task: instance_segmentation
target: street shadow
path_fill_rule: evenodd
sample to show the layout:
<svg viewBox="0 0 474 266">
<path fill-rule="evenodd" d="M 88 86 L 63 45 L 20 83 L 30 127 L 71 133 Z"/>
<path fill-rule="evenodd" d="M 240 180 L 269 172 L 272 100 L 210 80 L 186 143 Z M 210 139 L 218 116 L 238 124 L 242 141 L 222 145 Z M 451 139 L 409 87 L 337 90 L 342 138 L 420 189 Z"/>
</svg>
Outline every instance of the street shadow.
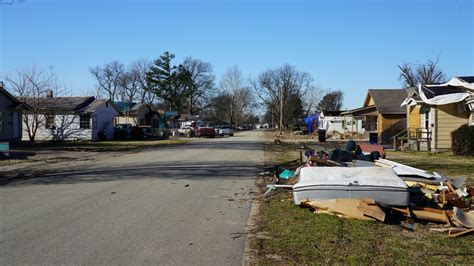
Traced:
<svg viewBox="0 0 474 266">
<path fill-rule="evenodd" d="M 1 154 L 0 155 L 0 160 L 24 160 L 36 155 L 36 152 L 30 151 L 11 150 L 8 157 Z"/>
<path fill-rule="evenodd" d="M 9 180 L 8 182 L 0 182 L 0 186 L 11 185 L 16 186 L 31 185 L 69 184 L 102 182 L 122 180 L 164 179 L 173 180 L 185 179 L 192 180 L 211 180 L 216 179 L 223 180 L 228 179 L 249 178 L 254 177 L 260 170 L 257 164 L 240 161 L 220 161 L 218 164 L 207 161 L 195 161 L 191 162 L 181 161 L 170 161 L 151 164 L 125 165 L 123 166 L 119 165 L 111 167 L 97 168 L 91 168 L 84 170 L 58 173 L 48 174 L 28 179 Z"/>
<path fill-rule="evenodd" d="M 257 150 L 262 149 L 263 145 L 262 141 L 234 141 L 236 140 L 228 141 L 205 141 L 200 141 L 192 142 L 188 144 L 187 143 L 184 149 L 183 146 L 174 146 L 166 147 L 166 149 L 174 150 L 193 149 L 219 150 L 230 150 L 228 149 L 237 150 Z"/>
</svg>

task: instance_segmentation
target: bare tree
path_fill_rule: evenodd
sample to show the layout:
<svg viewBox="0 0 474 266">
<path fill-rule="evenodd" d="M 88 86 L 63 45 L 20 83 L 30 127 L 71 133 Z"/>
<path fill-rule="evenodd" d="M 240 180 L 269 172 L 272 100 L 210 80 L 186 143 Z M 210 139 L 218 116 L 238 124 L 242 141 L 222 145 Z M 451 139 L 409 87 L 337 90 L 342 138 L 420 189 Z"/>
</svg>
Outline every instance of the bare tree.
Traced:
<svg viewBox="0 0 474 266">
<path fill-rule="evenodd" d="M 45 96 L 49 93 L 59 94 L 59 88 L 57 80 L 54 73 L 51 70 L 47 71 L 39 69 L 35 66 L 31 66 L 17 72 L 14 77 L 7 77 L 6 80 L 9 85 L 20 101 L 28 103 L 31 108 L 22 116 L 24 128 L 26 129 L 30 141 L 34 141 L 39 127 L 45 124 L 45 117 L 42 110 L 47 103 L 47 99 Z"/>
<path fill-rule="evenodd" d="M 242 125 L 254 119 L 255 109 L 256 107 L 255 98 L 251 90 L 247 87 L 243 87 L 243 88 L 236 90 L 234 95 L 226 91 L 222 91 L 212 99 L 210 106 L 205 110 L 209 112 L 205 116 L 210 120 L 216 123 L 226 122 L 235 127 Z M 232 108 L 228 107 L 232 106 Z"/>
<path fill-rule="evenodd" d="M 210 96 L 214 95 L 216 89 L 214 83 L 215 78 L 212 72 L 212 64 L 204 62 L 200 60 L 187 57 L 182 64 L 185 69 L 189 72 L 188 89 L 188 113 L 194 114 L 199 112 L 206 108 L 207 101 Z"/>
<path fill-rule="evenodd" d="M 151 63 L 145 60 L 139 60 L 131 63 L 127 70 L 120 75 L 118 80 L 119 84 L 117 91 L 117 98 L 121 101 L 137 101 L 141 103 L 152 103 L 155 97 L 153 92 L 151 92 L 148 88 L 146 80 L 146 73 L 150 67 Z"/>
<path fill-rule="evenodd" d="M 139 76 L 138 83 L 139 81 L 138 98 L 137 100 L 142 103 L 147 103 L 151 104 L 155 101 L 156 95 L 150 88 L 147 83 L 146 74 L 152 64 L 150 61 L 144 59 L 140 59 L 132 63 L 132 67 L 138 75 Z"/>
<path fill-rule="evenodd" d="M 402 83 L 405 88 L 415 87 L 419 84 L 436 84 L 445 82 L 445 76 L 442 70 L 439 66 L 439 58 L 436 58 L 436 60 L 428 60 L 428 62 L 414 66 L 412 64 L 404 63 L 403 65 L 399 65 L 398 67 L 400 71 L 399 79 Z"/>
<path fill-rule="evenodd" d="M 109 63 L 102 67 L 98 66 L 90 69 L 90 73 L 94 76 L 97 82 L 97 90 L 99 95 L 104 94 L 112 101 L 116 100 L 118 90 L 120 87 L 120 79 L 124 72 L 124 68 L 123 64 L 122 64 L 117 61 L 113 61 Z"/>
<path fill-rule="evenodd" d="M 256 93 L 261 100 L 277 117 L 279 121 L 279 129 L 281 134 L 283 129 L 287 127 L 291 121 L 298 117 L 295 116 L 303 115 L 302 99 L 310 89 L 315 88 L 312 84 L 313 80 L 309 73 L 298 71 L 294 66 L 288 65 L 284 65 L 281 67 L 268 70 L 260 74 L 257 79 L 251 82 Z"/>
<path fill-rule="evenodd" d="M 227 115 L 229 119 L 229 123 L 236 126 L 236 113 L 238 109 L 236 105 L 238 101 L 239 91 L 245 88 L 246 84 L 242 74 L 240 70 L 237 66 L 233 66 L 228 69 L 223 75 L 220 82 L 219 86 L 222 94 L 227 95 L 228 98 Z"/>
<path fill-rule="evenodd" d="M 254 116 L 256 107 L 257 106 L 254 95 L 249 87 L 243 87 L 237 91 L 233 98 L 235 102 L 233 104 L 235 112 L 234 111 L 235 117 L 236 125 L 241 125 L 246 124 L 248 120 Z"/>
<path fill-rule="evenodd" d="M 321 101 L 323 97 L 323 96 L 326 92 L 327 91 L 318 86 L 311 86 L 307 91 L 303 101 L 304 105 L 305 114 L 307 117 L 310 113 L 315 112 L 317 107 Z"/>
</svg>

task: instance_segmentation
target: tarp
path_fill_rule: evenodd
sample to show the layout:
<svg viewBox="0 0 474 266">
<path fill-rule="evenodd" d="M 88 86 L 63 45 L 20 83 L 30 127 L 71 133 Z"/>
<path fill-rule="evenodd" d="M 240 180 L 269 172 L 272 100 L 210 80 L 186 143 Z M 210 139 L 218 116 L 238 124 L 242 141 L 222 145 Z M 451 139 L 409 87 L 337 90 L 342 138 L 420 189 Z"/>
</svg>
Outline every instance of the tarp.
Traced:
<svg viewBox="0 0 474 266">
<path fill-rule="evenodd" d="M 305 118 L 304 121 L 306 125 L 308 134 L 310 134 L 317 130 L 318 126 L 318 114 L 314 114 Z"/>
</svg>

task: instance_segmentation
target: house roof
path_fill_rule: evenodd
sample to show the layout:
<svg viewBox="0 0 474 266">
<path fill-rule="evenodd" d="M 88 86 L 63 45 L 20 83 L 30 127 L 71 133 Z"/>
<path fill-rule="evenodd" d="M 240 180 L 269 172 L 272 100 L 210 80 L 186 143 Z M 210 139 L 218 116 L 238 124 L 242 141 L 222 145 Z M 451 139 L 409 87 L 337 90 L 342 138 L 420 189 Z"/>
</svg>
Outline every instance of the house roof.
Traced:
<svg viewBox="0 0 474 266">
<path fill-rule="evenodd" d="M 474 76 L 459 76 L 461 77 L 457 77 L 457 78 L 462 80 L 467 83 L 474 83 Z"/>
<path fill-rule="evenodd" d="M 120 112 L 116 106 L 115 107 L 114 103 L 107 99 L 95 99 L 92 103 L 85 107 L 82 111 L 88 113 L 93 113 L 97 111 L 101 106 L 108 102 L 109 105 L 113 108 L 119 113 Z"/>
<path fill-rule="evenodd" d="M 368 89 L 368 93 L 372 98 L 379 113 L 384 114 L 406 114 L 406 108 L 400 106 L 407 96 L 407 93 L 405 89 Z M 367 103 L 367 99 L 366 101 L 365 106 Z"/>
<path fill-rule="evenodd" d="M 337 110 L 339 111 L 324 111 L 323 109 L 322 113 L 326 116 L 340 116 L 342 112 L 343 111 Z"/>
<path fill-rule="evenodd" d="M 178 119 L 178 120 L 183 121 L 200 121 L 201 119 L 197 116 L 190 114 L 180 114 L 179 118 Z"/>
<path fill-rule="evenodd" d="M 41 109 L 45 110 L 47 109 L 51 110 L 72 111 L 79 111 L 85 108 L 92 103 L 96 99 L 92 95 L 87 97 L 64 97 L 42 98 L 25 98 L 26 103 L 31 106 L 35 106 L 39 105 Z"/>
<path fill-rule="evenodd" d="M 371 106 L 367 106 L 354 109 L 341 112 L 341 115 L 351 115 L 355 116 L 364 115 L 369 115 L 373 113 L 375 114 L 376 108 L 376 106 L 372 105 Z"/>
<path fill-rule="evenodd" d="M 148 109 L 148 113 L 153 112 L 154 112 L 150 106 L 149 104 L 143 103 L 137 103 L 131 108 L 129 113 L 133 115 L 137 115 L 143 108 L 147 108 Z"/>
<path fill-rule="evenodd" d="M 10 106 L 10 108 L 20 110 L 26 110 L 31 108 L 26 104 L 20 101 L 14 96 L 7 91 L 7 90 L 2 87 L 4 86 L 0 86 L 0 93 L 2 93 L 13 102 L 13 105 Z"/>
<path fill-rule="evenodd" d="M 129 111 L 137 104 L 134 102 L 122 102 L 116 101 L 118 102 L 114 102 L 115 105 L 117 109 L 118 109 L 120 113 L 124 113 Z"/>
</svg>

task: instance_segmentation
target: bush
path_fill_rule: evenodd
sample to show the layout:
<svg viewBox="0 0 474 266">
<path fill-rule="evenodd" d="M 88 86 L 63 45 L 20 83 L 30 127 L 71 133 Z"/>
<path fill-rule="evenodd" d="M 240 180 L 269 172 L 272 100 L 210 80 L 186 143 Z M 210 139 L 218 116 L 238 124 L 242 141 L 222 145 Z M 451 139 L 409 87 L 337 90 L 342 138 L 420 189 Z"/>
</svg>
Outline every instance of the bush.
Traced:
<svg viewBox="0 0 474 266">
<path fill-rule="evenodd" d="M 452 132 L 451 131 L 452 146 L 452 150 L 455 155 L 463 155 L 474 156 L 474 126 L 469 126 L 466 124 L 460 127 Z"/>
</svg>

